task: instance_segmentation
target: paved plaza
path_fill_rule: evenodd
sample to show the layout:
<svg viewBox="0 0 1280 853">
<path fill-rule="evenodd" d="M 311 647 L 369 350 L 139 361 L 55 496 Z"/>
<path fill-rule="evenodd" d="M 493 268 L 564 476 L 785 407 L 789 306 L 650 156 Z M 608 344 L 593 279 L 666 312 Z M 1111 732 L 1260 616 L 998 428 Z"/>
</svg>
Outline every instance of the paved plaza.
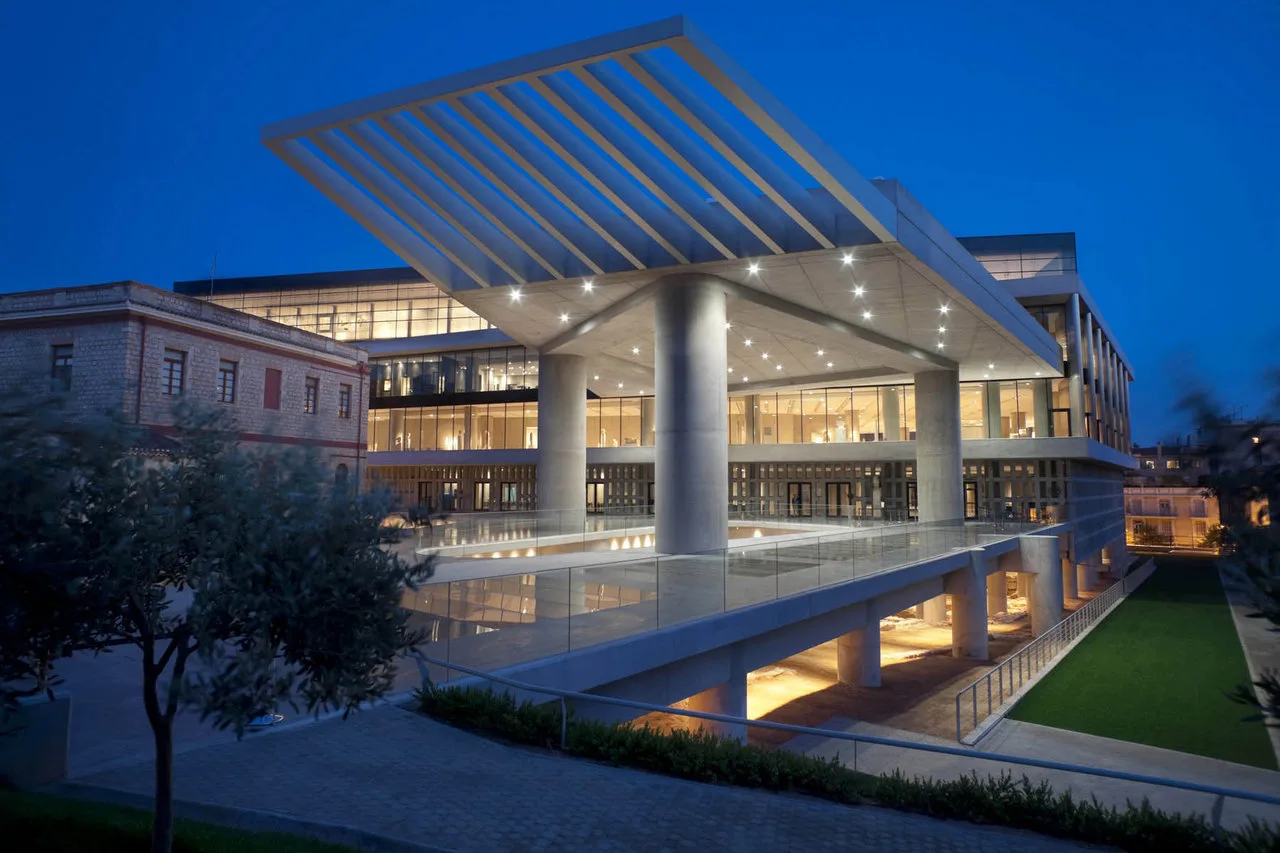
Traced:
<svg viewBox="0 0 1280 853">
<path fill-rule="evenodd" d="M 385 706 L 344 721 L 335 719 L 184 752 L 176 758 L 176 793 L 179 800 L 276 814 L 294 819 L 344 825 L 398 840 L 458 851 L 571 850 L 608 851 L 838 851 L 899 848 L 974 853 L 1008 845 L 1045 851 L 1081 850 L 1079 845 L 1030 833 L 929 818 L 875 807 L 847 807 L 801 797 L 696 783 L 506 746 L 456 730 L 402 709 Z M 151 793 L 152 764 L 145 762 L 79 778 L 82 783 L 142 794 Z"/>
</svg>

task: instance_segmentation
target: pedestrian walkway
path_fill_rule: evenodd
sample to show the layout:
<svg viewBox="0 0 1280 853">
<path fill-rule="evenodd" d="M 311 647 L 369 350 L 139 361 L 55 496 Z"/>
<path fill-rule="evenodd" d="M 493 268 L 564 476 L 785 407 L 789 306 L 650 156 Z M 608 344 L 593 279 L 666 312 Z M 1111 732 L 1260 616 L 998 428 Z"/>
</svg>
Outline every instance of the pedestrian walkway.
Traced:
<svg viewBox="0 0 1280 853">
<path fill-rule="evenodd" d="M 1237 632 L 1249 669 L 1251 680 L 1256 682 L 1264 672 L 1269 670 L 1280 671 L 1280 644 L 1277 640 L 1276 628 L 1266 619 L 1256 617 L 1258 610 L 1243 579 L 1220 569 L 1220 577 L 1230 607 Z M 1267 731 L 1278 763 L 1280 763 L 1280 726 L 1268 726 Z"/>
<path fill-rule="evenodd" d="M 300 820 L 342 825 L 394 839 L 458 851 L 569 850 L 596 851 L 831 851 L 905 849 L 973 853 L 1006 847 L 1051 852 L 1082 849 L 1079 845 L 1026 832 L 935 819 L 873 807 L 846 807 L 803 797 L 696 783 L 511 747 L 456 730 L 400 708 L 385 706 L 343 720 L 333 719 L 246 739 L 189 750 L 176 757 L 176 796 L 183 801 L 268 812 Z M 147 795 L 153 789 L 150 761 L 83 777 L 78 782 Z"/>
<path fill-rule="evenodd" d="M 1280 773 L 1180 752 L 1023 722 L 1005 719 L 975 749 L 981 751 L 1106 769 L 1280 796 Z M 1211 795 L 1086 775 L 885 746 L 858 745 L 856 759 L 858 771 L 884 775 L 898 769 L 907 775 L 951 780 L 974 772 L 987 777 L 1009 771 L 1014 777 L 1048 782 L 1056 791 L 1069 790 L 1079 798 L 1095 797 L 1105 804 L 1118 806 L 1148 798 L 1154 806 L 1170 812 L 1210 815 L 1216 798 Z M 826 721 L 820 728 L 955 748 L 955 741 L 838 717 Z M 850 768 L 855 765 L 854 744 L 849 741 L 805 735 L 789 741 L 784 748 L 824 758 L 837 756 Z M 1224 805 L 1222 824 L 1230 829 L 1243 826 L 1251 815 L 1280 825 L 1280 807 L 1230 799 Z"/>
</svg>

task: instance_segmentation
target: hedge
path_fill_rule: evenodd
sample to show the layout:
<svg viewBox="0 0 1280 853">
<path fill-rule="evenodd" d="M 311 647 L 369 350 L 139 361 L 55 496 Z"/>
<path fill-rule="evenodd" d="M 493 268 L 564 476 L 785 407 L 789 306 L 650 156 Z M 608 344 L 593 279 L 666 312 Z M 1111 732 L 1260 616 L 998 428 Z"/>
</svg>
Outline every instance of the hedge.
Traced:
<svg viewBox="0 0 1280 853">
<path fill-rule="evenodd" d="M 1250 853 L 1280 851 L 1280 828 L 1251 819 L 1243 830 L 1215 832 L 1204 816 L 1171 814 L 1152 807 L 1146 799 L 1123 809 L 1073 797 L 1070 792 L 1055 793 L 1047 782 L 1035 783 L 1025 776 L 981 777 L 976 773 L 953 780 L 910 778 L 900 773 L 879 777 L 852 771 L 834 758 L 827 760 L 786 751 L 762 748 L 706 733 L 682 731 L 667 733 L 628 724 L 614 726 L 574 717 L 571 710 L 567 724 L 565 754 L 700 782 L 805 794 L 844 804 L 867 803 L 942 818 L 1027 829 L 1055 836 L 1134 851 L 1189 851 L 1222 850 Z M 561 717 L 559 703 L 517 703 L 510 695 L 489 690 L 427 687 L 415 694 L 419 710 L 437 720 L 481 734 L 520 744 L 561 751 Z"/>
</svg>

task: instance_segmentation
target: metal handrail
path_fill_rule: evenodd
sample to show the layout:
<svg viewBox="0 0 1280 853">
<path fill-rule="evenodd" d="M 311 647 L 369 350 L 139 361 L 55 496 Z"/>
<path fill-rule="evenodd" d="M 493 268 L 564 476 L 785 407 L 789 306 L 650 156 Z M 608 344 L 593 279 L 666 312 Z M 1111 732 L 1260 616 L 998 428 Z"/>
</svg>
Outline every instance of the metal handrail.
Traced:
<svg viewBox="0 0 1280 853">
<path fill-rule="evenodd" d="M 567 740 L 567 699 L 668 714 L 744 726 L 749 726 L 849 741 L 855 743 L 855 772 L 857 759 L 856 747 L 859 743 L 905 749 L 1086 775 L 1184 790 L 1216 796 L 1220 801 L 1214 809 L 1216 829 L 1221 813 L 1220 802 L 1229 798 L 1280 806 L 1280 796 L 1270 795 L 1187 781 L 1004 754 L 905 741 L 889 738 L 698 711 L 526 683 L 493 673 L 439 660 L 415 650 L 412 654 L 417 658 L 424 683 L 429 684 L 430 679 L 423 662 L 453 670 L 519 690 L 559 698 L 561 707 L 561 747 L 565 748 Z"/>
<path fill-rule="evenodd" d="M 1148 568 L 1146 564 L 1141 568 L 1119 579 L 1111 586 L 1013 654 L 958 691 L 955 698 L 956 722 L 956 740 L 963 742 L 962 703 L 965 696 L 970 694 L 972 710 L 970 731 L 978 729 L 1006 700 L 1005 669 L 1009 671 L 1008 694 L 1011 699 L 1038 672 L 1046 668 L 1068 644 L 1082 635 L 1087 628 L 1099 621 L 1116 604 L 1125 598 L 1147 577 Z M 978 709 L 979 686 L 986 684 L 987 702 L 987 713 L 980 722 L 977 717 Z M 993 701 L 992 678 L 997 680 L 996 693 L 1000 701 Z"/>
</svg>

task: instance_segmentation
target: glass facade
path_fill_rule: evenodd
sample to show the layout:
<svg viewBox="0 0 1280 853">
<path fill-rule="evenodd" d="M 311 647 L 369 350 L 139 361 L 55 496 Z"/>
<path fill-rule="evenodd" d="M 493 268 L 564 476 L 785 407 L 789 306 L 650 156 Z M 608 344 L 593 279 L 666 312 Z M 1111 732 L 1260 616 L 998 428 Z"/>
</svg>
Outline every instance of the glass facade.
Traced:
<svg viewBox="0 0 1280 853">
<path fill-rule="evenodd" d="M 728 400 L 728 428 L 730 445 L 842 443 L 915 440 L 916 418 L 913 386 L 898 386 L 840 387 L 734 396 Z M 369 451 L 529 449 L 537 448 L 537 402 L 504 402 L 430 407 L 378 408 L 369 411 Z M 1066 379 L 960 383 L 960 410 L 962 439 L 1069 436 L 1069 399 Z M 587 448 L 652 446 L 655 439 L 655 399 L 652 395 L 588 399 L 585 430 Z"/>
<path fill-rule="evenodd" d="M 371 359 L 372 398 L 467 392 L 485 392 L 536 388 L 538 383 L 538 355 L 520 346 L 416 355 L 409 357 Z"/>
<path fill-rule="evenodd" d="M 487 329 L 491 324 L 432 284 L 419 281 L 307 289 L 289 289 L 214 295 L 210 302 L 341 341 L 381 340 Z"/>
<path fill-rule="evenodd" d="M 997 251 L 993 252 L 973 251 L 974 256 L 996 279 L 1005 280 L 1077 272 L 1076 255 L 1072 252 L 1047 247 L 1017 251 Z"/>
</svg>

